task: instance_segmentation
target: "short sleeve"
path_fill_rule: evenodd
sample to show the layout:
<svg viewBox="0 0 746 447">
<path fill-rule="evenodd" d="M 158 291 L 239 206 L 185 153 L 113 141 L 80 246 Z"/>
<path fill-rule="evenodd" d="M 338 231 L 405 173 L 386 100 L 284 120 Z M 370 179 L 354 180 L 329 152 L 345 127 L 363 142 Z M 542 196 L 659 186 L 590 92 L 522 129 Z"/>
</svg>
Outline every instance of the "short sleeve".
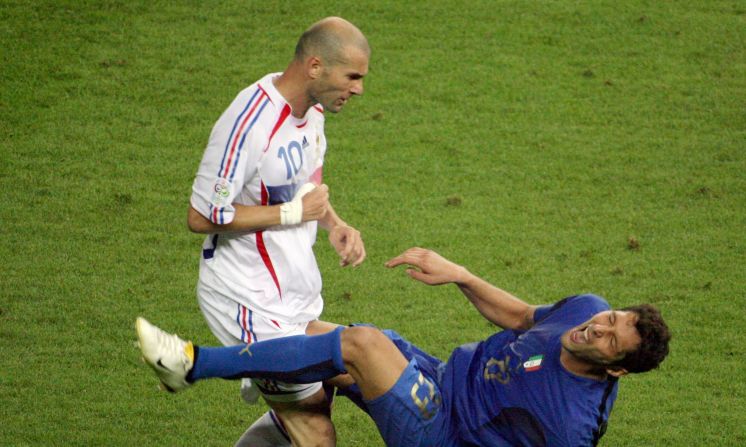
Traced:
<svg viewBox="0 0 746 447">
<path fill-rule="evenodd" d="M 551 305 L 542 305 L 537 307 L 534 313 L 534 324 L 538 323 L 545 319 L 550 315 L 557 313 L 574 313 L 578 312 L 587 313 L 591 315 L 601 311 L 608 310 L 610 307 L 604 299 L 594 294 L 581 294 L 567 297 Z"/>
<path fill-rule="evenodd" d="M 247 104 L 238 97 L 220 118 L 214 127 L 192 187 L 191 206 L 201 214 L 215 224 L 226 224 L 231 223 L 235 215 L 234 201 L 241 192 L 245 184 L 256 174 L 258 162 L 267 143 L 266 135 L 262 127 L 256 124 L 256 120 L 251 121 L 246 109 L 241 109 Z"/>
<path fill-rule="evenodd" d="M 537 323 L 543 320 L 551 311 L 554 306 L 555 305 L 540 305 L 535 309 L 534 316 L 534 322 Z"/>
</svg>

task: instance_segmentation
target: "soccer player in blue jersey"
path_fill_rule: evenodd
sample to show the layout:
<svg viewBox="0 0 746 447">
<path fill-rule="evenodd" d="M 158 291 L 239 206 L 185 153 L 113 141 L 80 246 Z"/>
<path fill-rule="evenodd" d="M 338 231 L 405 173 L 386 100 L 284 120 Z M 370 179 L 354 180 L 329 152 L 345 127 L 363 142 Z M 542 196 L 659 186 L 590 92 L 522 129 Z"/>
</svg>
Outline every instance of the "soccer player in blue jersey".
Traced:
<svg viewBox="0 0 746 447">
<path fill-rule="evenodd" d="M 604 299 L 590 294 L 573 296 L 547 306 L 533 306 L 492 285 L 432 251 L 414 247 L 389 261 L 386 266 L 409 265 L 408 276 L 430 285 L 454 283 L 487 320 L 505 329 L 482 341 L 457 347 L 446 363 L 431 356 L 394 333 L 367 326 L 341 327 L 317 321 L 308 331 L 316 336 L 296 336 L 243 346 L 215 348 L 197 346 L 166 333 L 139 317 L 136 324 L 143 356 L 164 383 L 174 390 L 184 389 L 195 381 L 215 377 L 229 378 L 254 377 L 302 383 L 334 378 L 338 382 L 350 381 L 344 392 L 372 416 L 387 446 L 594 446 L 602 435 L 617 393 L 617 379 L 627 374 L 655 369 L 668 353 L 669 331 L 658 310 L 647 304 L 613 311 Z"/>
</svg>

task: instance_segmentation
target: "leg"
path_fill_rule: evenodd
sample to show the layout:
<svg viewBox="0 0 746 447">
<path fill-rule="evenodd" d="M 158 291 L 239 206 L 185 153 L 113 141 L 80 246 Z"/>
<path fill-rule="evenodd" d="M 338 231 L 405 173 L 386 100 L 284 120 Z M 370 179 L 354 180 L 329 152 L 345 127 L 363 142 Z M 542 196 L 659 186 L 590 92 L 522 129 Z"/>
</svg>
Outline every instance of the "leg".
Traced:
<svg viewBox="0 0 746 447">
<path fill-rule="evenodd" d="M 288 402 L 277 402 L 265 399 L 272 410 L 268 411 L 247 429 L 234 447 L 290 447 L 291 443 L 296 446 L 335 446 L 336 434 L 330 416 L 330 406 L 324 391 L 321 389 L 310 396 L 298 401 Z"/>
<path fill-rule="evenodd" d="M 281 427 L 276 415 L 270 410 L 263 415 L 250 426 L 236 443 L 234 447 L 291 447 L 291 441 L 284 428 Z"/>
<path fill-rule="evenodd" d="M 355 327 L 341 330 L 340 340 L 344 365 L 360 388 L 363 396 L 367 400 L 372 400 L 381 396 L 393 387 L 409 363 L 391 341 L 379 330 L 368 327 Z M 330 416 L 328 402 L 322 389 L 317 394 L 303 401 L 290 404 L 268 401 L 283 422 L 292 440 L 294 445 L 302 446 L 325 445 L 334 445 L 335 435 L 332 423 L 326 423 Z M 319 433 L 326 425 L 328 432 Z M 330 379 L 344 381 L 340 376 Z"/>
<path fill-rule="evenodd" d="M 273 410 L 269 410 L 248 428 L 234 447 L 290 447 L 291 440 L 283 424 Z M 323 382 L 327 395 L 327 400 L 331 400 L 329 393 L 333 393 L 335 388 L 347 388 L 355 382 L 348 374 L 343 374 Z M 306 328 L 306 335 L 318 335 L 330 332 L 340 325 L 317 320 L 309 322 Z M 250 403 L 255 403 L 260 393 L 258 386 L 252 383 L 251 379 L 243 378 L 241 391 L 243 399 Z M 244 394 L 248 389 L 253 393 L 248 398 Z"/>
<path fill-rule="evenodd" d="M 331 399 L 323 388 L 317 391 L 314 395 L 297 402 L 277 402 L 264 398 L 275 414 L 278 421 L 282 426 L 289 438 L 292 438 L 293 444 L 298 446 L 325 445 L 318 440 L 336 440 L 336 432 L 331 422 Z M 332 331 L 339 325 L 317 321 L 311 321 L 306 327 L 306 335 L 318 335 Z M 320 435 L 321 430 L 326 431 Z"/>
<path fill-rule="evenodd" d="M 316 336 L 294 336 L 254 343 L 250 345 L 218 348 L 194 347 L 194 356 L 190 357 L 184 346 L 192 345 L 137 319 L 141 348 L 145 359 L 163 381 L 176 374 L 182 382 L 218 377 L 230 379 L 245 377 L 269 378 L 274 377 L 299 383 L 307 383 L 334 377 L 347 370 L 355 380 L 387 445 L 398 446 L 428 445 L 425 428 L 432 423 L 439 412 L 441 403 L 440 392 L 436 383 L 421 372 L 414 358 L 408 362 L 394 343 L 379 330 L 369 327 L 338 328 L 327 334 Z M 176 338 L 177 343 L 159 343 L 164 339 Z M 173 345 L 182 346 L 182 349 L 172 350 Z M 186 365 L 177 371 L 174 365 Z M 141 326 L 149 329 L 141 332 Z M 278 356 L 284 357 L 278 364 Z"/>
<path fill-rule="evenodd" d="M 330 411 L 320 386 L 292 386 L 278 385 L 288 403 L 275 404 L 270 395 L 262 390 L 255 382 L 252 388 L 260 390 L 269 405 L 276 410 L 272 416 L 268 414 L 257 421 L 240 437 L 239 444 L 250 446 L 263 444 L 284 445 L 277 440 L 287 437 L 292 438 L 295 445 L 307 446 L 322 445 L 334 446 L 336 437 L 330 416 Z M 263 341 L 291 335 L 303 334 L 305 330 L 306 324 L 292 325 L 280 324 L 255 313 L 252 309 L 238 303 L 229 291 L 215 286 L 219 281 L 203 281 L 203 277 L 211 279 L 210 272 L 201 270 L 197 291 L 200 307 L 213 334 L 226 346 L 237 345 L 245 347 L 259 340 Z M 290 440 L 286 439 L 286 445 L 290 445 Z"/>
<path fill-rule="evenodd" d="M 408 361 L 395 343 L 379 330 L 371 327 L 359 326 L 340 330 L 336 328 L 332 333 L 338 333 L 344 366 L 350 375 L 336 376 L 333 380 L 351 376 L 360 389 L 369 411 L 387 445 L 395 447 L 409 447 L 421 445 L 432 445 L 426 434 L 425 428 L 435 422 L 441 403 L 440 391 L 432 380 L 424 376 L 418 367 L 416 360 Z M 424 362 L 430 361 L 420 356 Z"/>
<path fill-rule="evenodd" d="M 341 332 L 340 339 L 342 359 L 349 376 L 343 374 L 329 378 L 328 381 L 340 385 L 349 385 L 354 382 L 358 384 L 365 399 L 370 400 L 383 394 L 392 387 L 408 364 L 408 361 L 393 342 L 377 328 L 366 326 L 347 327 Z M 327 334 L 343 326 L 321 321 L 315 321 L 309 324 L 305 332 L 309 335 L 318 335 Z"/>
<path fill-rule="evenodd" d="M 343 361 L 349 374 L 342 374 L 325 381 L 339 387 L 345 387 L 362 381 L 367 384 L 359 386 L 366 400 L 382 394 L 398 379 L 408 362 L 399 349 L 389 338 L 376 328 L 367 326 L 354 326 L 344 331 L 340 339 L 342 350 Z M 314 321 L 309 323 L 306 330 L 306 335 L 321 335 L 332 331 L 341 326 L 336 324 L 322 321 Z M 388 365 L 385 369 L 380 365 Z"/>
<path fill-rule="evenodd" d="M 359 387 L 365 400 L 372 400 L 384 394 L 393 387 L 409 363 L 398 349 L 380 330 L 370 327 L 359 326 L 345 329 L 341 334 L 340 339 L 342 350 L 342 357 L 347 370 Z"/>
<path fill-rule="evenodd" d="M 265 399 L 275 413 L 291 440 L 293 446 L 329 446 L 333 447 L 336 443 L 336 433 L 331 418 L 329 402 L 323 389 L 319 389 L 315 394 L 300 401 L 288 402 L 278 402 Z"/>
<path fill-rule="evenodd" d="M 315 336 L 292 336 L 244 345 L 220 347 L 197 347 L 153 326 L 139 317 L 136 325 L 144 358 L 156 372 L 164 383 L 188 383 L 209 378 L 237 379 L 247 377 L 279 380 L 292 383 L 311 383 L 333 378 L 347 370 L 361 389 L 364 398 L 373 399 L 390 389 L 407 366 L 408 362 L 394 344 L 379 330 L 369 327 L 338 328 L 326 334 Z"/>
<path fill-rule="evenodd" d="M 340 374 L 340 375 L 324 380 L 324 385 L 327 390 L 327 397 L 330 398 L 330 393 L 333 393 L 334 388 L 346 388 L 354 384 L 354 379 L 348 374 Z M 306 335 L 312 336 L 313 335 L 320 335 L 328 333 L 339 327 L 344 327 L 335 323 L 332 323 L 319 320 L 309 322 L 306 328 Z"/>
</svg>

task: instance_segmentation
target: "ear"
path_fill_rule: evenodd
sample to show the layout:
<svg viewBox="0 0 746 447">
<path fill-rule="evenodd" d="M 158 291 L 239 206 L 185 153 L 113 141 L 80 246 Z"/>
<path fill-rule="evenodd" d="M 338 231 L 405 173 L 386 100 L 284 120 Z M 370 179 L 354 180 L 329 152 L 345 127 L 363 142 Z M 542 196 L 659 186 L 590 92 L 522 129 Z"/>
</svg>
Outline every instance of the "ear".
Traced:
<svg viewBox="0 0 746 447">
<path fill-rule="evenodd" d="M 619 378 L 625 375 L 629 374 L 629 373 L 625 368 L 617 366 L 611 366 L 606 368 L 606 370 L 607 374 L 614 377 Z"/>
<path fill-rule="evenodd" d="M 312 79 L 318 79 L 321 75 L 323 71 L 323 65 L 320 59 L 316 56 L 310 56 L 306 61 L 305 65 L 308 76 Z"/>
</svg>

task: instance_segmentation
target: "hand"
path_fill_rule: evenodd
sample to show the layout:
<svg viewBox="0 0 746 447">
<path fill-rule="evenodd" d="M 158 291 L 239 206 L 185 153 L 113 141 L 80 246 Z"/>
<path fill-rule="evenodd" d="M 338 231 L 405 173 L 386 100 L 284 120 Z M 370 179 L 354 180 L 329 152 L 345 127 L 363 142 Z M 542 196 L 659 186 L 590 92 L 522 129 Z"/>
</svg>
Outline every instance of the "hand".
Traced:
<svg viewBox="0 0 746 447">
<path fill-rule="evenodd" d="M 364 261 L 366 254 L 363 242 L 359 231 L 345 224 L 340 224 L 332 228 L 329 232 L 329 238 L 330 242 L 340 257 L 340 266 L 344 267 L 350 265 L 356 267 Z"/>
<path fill-rule="evenodd" d="M 302 222 L 322 219 L 326 215 L 329 205 L 329 195 L 327 185 L 323 184 L 302 196 L 302 204 L 303 208 L 302 217 Z"/>
<path fill-rule="evenodd" d="M 444 258 L 437 253 L 431 250 L 415 247 L 407 250 L 398 256 L 393 258 L 386 263 L 385 266 L 391 268 L 401 265 L 408 265 L 415 268 L 407 268 L 406 273 L 412 278 L 429 285 L 437 285 L 454 282 L 458 284 L 465 275 L 466 270 L 462 267 Z"/>
</svg>

